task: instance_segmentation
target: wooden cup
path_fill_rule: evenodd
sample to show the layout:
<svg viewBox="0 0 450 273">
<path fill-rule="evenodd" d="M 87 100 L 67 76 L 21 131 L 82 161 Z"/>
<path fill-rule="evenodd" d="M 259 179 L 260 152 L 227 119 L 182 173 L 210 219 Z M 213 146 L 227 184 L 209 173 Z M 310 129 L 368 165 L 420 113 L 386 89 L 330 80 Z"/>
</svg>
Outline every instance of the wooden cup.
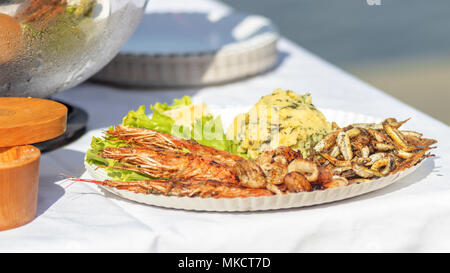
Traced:
<svg viewBox="0 0 450 273">
<path fill-rule="evenodd" d="M 0 148 L 0 230 L 11 229 L 25 224 L 31 221 L 36 215 L 39 172 L 39 167 L 40 151 L 36 147 L 29 145 L 20 146 L 5 148 Z"/>
</svg>

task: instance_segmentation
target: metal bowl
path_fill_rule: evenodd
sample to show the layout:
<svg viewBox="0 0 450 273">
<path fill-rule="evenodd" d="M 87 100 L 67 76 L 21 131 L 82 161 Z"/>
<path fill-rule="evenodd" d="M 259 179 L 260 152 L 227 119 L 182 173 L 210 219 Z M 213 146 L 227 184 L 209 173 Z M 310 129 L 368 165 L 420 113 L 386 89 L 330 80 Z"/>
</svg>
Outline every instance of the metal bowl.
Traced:
<svg viewBox="0 0 450 273">
<path fill-rule="evenodd" d="M 148 0 L 0 0 L 0 96 L 17 96 L 48 97 L 56 93 L 70 88 L 82 82 L 97 72 L 115 56 L 137 27 L 143 15 Z"/>
</svg>

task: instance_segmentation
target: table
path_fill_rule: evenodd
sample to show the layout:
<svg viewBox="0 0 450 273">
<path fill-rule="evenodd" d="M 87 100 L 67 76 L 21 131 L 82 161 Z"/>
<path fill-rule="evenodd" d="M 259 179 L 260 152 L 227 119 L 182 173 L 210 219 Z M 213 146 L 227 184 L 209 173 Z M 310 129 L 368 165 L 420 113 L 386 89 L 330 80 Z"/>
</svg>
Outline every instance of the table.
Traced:
<svg viewBox="0 0 450 273">
<path fill-rule="evenodd" d="M 54 97 L 81 107 L 89 113 L 88 133 L 74 143 L 43 155 L 41 161 L 37 218 L 30 223 L 17 229 L 0 232 L 0 252 L 7 252 L 367 252 L 450 252 L 450 201 L 450 181 L 449 160 L 450 156 L 449 127 L 346 73 L 287 40 L 283 38 L 279 41 L 280 61 L 274 69 L 262 75 L 241 81 L 219 86 L 173 90 L 128 90 L 95 84 L 87 82 Z M 83 157 L 96 130 L 121 122 L 121 118 L 130 110 L 136 110 L 140 104 L 150 105 L 158 101 L 169 102 L 174 98 L 189 95 L 196 101 L 219 105 L 232 104 L 249 105 L 276 88 L 290 89 L 300 93 L 311 92 L 314 104 L 321 108 L 333 108 L 381 117 L 412 118 L 408 125 L 439 141 L 434 152 L 437 156 L 423 164 L 421 168 L 411 175 L 384 189 L 354 198 L 333 203 L 295 209 L 248 213 L 214 213 L 173 210 L 149 206 L 127 201 L 98 190 L 94 186 L 66 181 L 62 174 L 81 176 L 84 172 Z M 222 4 L 212 1 L 200 1 L 202 8 L 227 9 Z M 155 1 L 155 7 L 162 8 L 164 1 Z"/>
</svg>

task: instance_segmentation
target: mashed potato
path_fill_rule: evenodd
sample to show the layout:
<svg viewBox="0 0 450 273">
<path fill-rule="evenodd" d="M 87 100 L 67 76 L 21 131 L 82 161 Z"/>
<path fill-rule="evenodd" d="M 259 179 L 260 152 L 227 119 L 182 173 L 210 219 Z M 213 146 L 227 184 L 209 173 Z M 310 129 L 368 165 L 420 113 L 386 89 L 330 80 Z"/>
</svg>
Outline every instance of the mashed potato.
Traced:
<svg viewBox="0 0 450 273">
<path fill-rule="evenodd" d="M 277 89 L 272 94 L 264 96 L 252 107 L 248 113 L 239 114 L 227 130 L 227 137 L 234 140 L 237 146 L 237 152 L 247 155 L 249 159 L 255 159 L 261 152 L 282 146 L 300 150 L 304 156 L 308 155 L 311 142 L 316 143 L 331 130 L 331 124 L 327 122 L 323 114 L 314 107 L 310 94 L 300 95 L 292 91 Z"/>
</svg>

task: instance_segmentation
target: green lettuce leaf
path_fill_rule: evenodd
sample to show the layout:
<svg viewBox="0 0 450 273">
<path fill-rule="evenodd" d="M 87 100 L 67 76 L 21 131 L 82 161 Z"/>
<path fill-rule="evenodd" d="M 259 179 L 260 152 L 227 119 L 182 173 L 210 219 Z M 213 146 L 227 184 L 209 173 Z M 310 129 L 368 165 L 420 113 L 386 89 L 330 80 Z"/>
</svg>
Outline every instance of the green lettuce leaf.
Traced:
<svg viewBox="0 0 450 273">
<path fill-rule="evenodd" d="M 202 119 L 196 119 L 193 125 L 191 132 L 190 137 L 198 142 L 198 143 L 215 148 L 219 150 L 228 151 L 230 150 L 231 140 L 227 140 L 224 132 L 222 122 L 220 116 L 215 119 L 212 115 L 202 116 Z"/>
<path fill-rule="evenodd" d="M 123 118 L 122 125 L 137 128 L 141 128 L 150 129 L 170 134 L 174 125 L 174 120 L 168 116 L 163 114 L 166 111 L 171 110 L 190 105 L 192 104 L 191 99 L 187 96 L 185 96 L 181 99 L 174 99 L 174 103 L 172 105 L 157 103 L 155 105 L 151 105 L 150 107 L 153 113 L 150 119 L 146 113 L 146 107 L 143 105 L 139 107 L 137 111 L 131 111 Z"/>
<path fill-rule="evenodd" d="M 184 96 L 183 98 L 179 99 L 177 99 L 175 98 L 172 105 L 168 105 L 167 103 L 162 104 L 158 102 L 153 106 L 152 105 L 152 109 L 154 112 L 156 111 L 160 113 L 162 113 L 165 111 L 177 109 L 182 107 L 187 106 L 192 104 L 192 101 L 189 96 Z"/>
<path fill-rule="evenodd" d="M 193 124 L 189 127 L 176 125 L 174 120 L 170 117 L 164 114 L 165 111 L 171 110 L 190 105 L 193 103 L 188 96 L 184 96 L 183 98 L 174 100 L 172 105 L 157 103 L 149 107 L 153 110 L 151 119 L 145 112 L 145 106 L 140 106 L 137 111 L 130 111 L 126 117 L 124 117 L 122 124 L 129 127 L 151 129 L 173 135 L 180 138 L 196 140 L 198 143 L 218 149 L 226 151 L 230 151 L 232 141 L 226 139 L 222 123 L 220 116 L 215 118 L 210 114 L 204 116 L 200 119 L 195 120 Z"/>
</svg>

